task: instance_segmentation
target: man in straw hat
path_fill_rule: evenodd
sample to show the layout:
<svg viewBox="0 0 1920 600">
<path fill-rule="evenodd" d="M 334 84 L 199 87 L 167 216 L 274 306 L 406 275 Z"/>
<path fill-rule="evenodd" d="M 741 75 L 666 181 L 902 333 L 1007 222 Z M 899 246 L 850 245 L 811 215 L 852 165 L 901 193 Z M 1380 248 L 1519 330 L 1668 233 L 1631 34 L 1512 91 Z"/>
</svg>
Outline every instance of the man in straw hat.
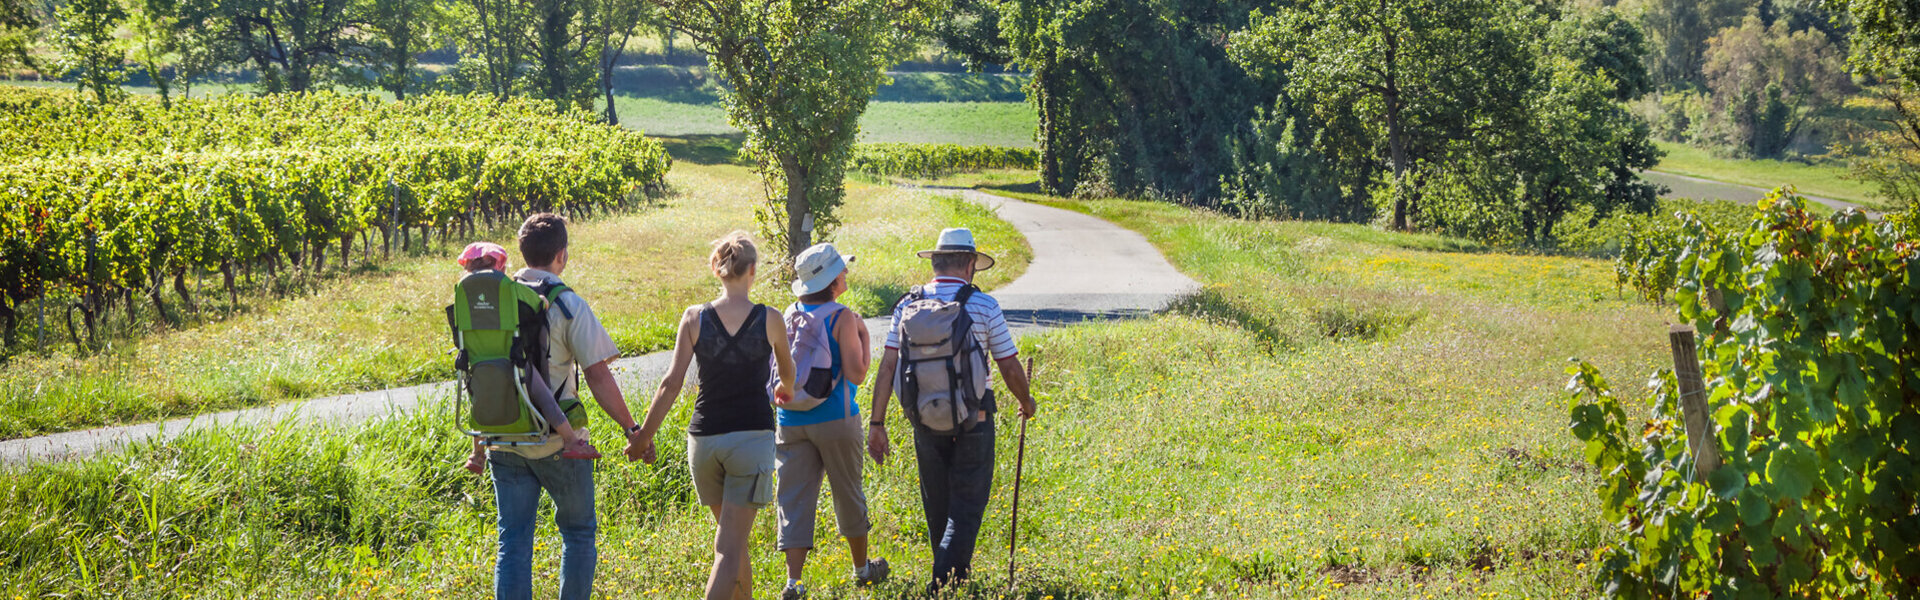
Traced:
<svg viewBox="0 0 1920 600">
<path fill-rule="evenodd" d="M 976 273 L 994 267 L 994 258 L 978 250 L 969 229 L 947 229 L 941 233 L 937 247 L 917 254 L 930 260 L 935 279 L 904 296 L 894 309 L 876 382 L 868 441 L 869 454 L 881 464 L 890 452 L 885 420 L 887 405 L 898 386 L 908 423 L 913 427 L 921 495 L 934 559 L 929 593 L 969 577 L 976 540 L 990 495 L 993 473 L 995 404 L 991 390 L 985 388 L 990 375 L 985 357 L 998 366 L 1007 391 L 1017 397 L 1021 415 L 1032 418 L 1037 408 L 1029 392 L 1028 376 L 1018 360 L 1018 349 L 997 301 L 971 284 Z M 942 314 L 948 322 L 970 329 L 971 339 L 955 342 L 964 354 L 956 359 L 928 359 L 928 343 L 953 337 L 929 333 L 918 325 Z M 945 392 L 925 393 L 932 380 L 959 382 L 960 389 L 979 389 L 977 408 L 955 400 L 947 406 L 936 403 Z M 908 374 L 909 364 L 922 371 Z M 939 370 L 958 369 L 950 375 Z M 903 364 L 903 346 L 908 356 Z"/>
</svg>

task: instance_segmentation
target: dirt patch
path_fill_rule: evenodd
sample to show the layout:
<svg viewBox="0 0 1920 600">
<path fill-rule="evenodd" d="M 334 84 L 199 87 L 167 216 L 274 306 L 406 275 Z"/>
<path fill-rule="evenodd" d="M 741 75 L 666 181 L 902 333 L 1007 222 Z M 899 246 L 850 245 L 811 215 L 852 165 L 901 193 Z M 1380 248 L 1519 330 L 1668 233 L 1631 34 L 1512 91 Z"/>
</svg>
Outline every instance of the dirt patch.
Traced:
<svg viewBox="0 0 1920 600">
<path fill-rule="evenodd" d="M 1362 567 L 1351 565 L 1334 564 L 1322 568 L 1319 573 L 1331 583 L 1350 584 L 1363 584 L 1370 583 L 1380 580 L 1379 574 L 1372 570 Z"/>
</svg>

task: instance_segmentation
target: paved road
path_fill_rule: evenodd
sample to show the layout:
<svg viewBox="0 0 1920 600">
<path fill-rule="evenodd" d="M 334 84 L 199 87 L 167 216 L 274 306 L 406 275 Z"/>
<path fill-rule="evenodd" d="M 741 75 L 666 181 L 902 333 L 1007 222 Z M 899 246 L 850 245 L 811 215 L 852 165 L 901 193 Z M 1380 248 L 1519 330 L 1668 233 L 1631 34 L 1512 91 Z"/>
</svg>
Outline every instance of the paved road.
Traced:
<svg viewBox="0 0 1920 600">
<path fill-rule="evenodd" d="M 1647 181 L 1666 186 L 1669 190 L 1665 197 L 1704 200 L 1715 199 L 1752 205 L 1772 190 L 1765 188 L 1740 185 L 1675 174 L 1653 171 L 1643 171 L 1640 176 Z M 1861 210 L 1871 218 L 1879 218 L 1881 213 L 1861 205 L 1844 201 L 1802 194 L 1807 200 L 1828 206 L 1837 211 L 1852 208 Z"/>
<path fill-rule="evenodd" d="M 1051 326 L 1093 319 L 1137 316 L 1166 308 L 1172 301 L 1198 289 L 1198 284 L 1178 271 L 1140 234 L 1083 214 L 963 189 L 936 189 L 990 206 L 1024 235 L 1033 249 L 1033 261 L 1020 279 L 994 291 L 1016 332 L 1022 334 Z M 187 431 L 232 424 L 268 424 L 293 421 L 338 424 L 358 423 L 411 408 L 451 389 L 450 381 L 285 403 L 273 406 L 202 415 L 156 423 L 94 429 L 0 442 L 0 464 L 65 459 L 121 449 L 132 443 L 169 440 Z M 612 367 L 631 405 L 641 410 L 668 366 L 669 352 L 615 360 Z M 883 319 L 870 319 L 867 326 L 878 336 L 883 336 L 888 323 Z"/>
</svg>

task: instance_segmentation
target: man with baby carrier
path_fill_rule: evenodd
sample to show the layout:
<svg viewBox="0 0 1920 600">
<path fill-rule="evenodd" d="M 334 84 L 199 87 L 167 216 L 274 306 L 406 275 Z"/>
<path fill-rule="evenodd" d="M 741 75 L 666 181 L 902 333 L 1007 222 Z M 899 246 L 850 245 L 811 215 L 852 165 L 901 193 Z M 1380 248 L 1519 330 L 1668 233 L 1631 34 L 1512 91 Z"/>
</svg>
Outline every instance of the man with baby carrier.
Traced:
<svg viewBox="0 0 1920 600">
<path fill-rule="evenodd" d="M 611 420 L 628 433 L 627 459 L 636 460 L 635 424 L 608 364 L 619 352 L 587 303 L 559 280 L 568 260 L 566 221 L 560 216 L 543 213 L 530 216 L 519 229 L 518 246 L 527 267 L 509 277 L 504 276 L 505 254 L 489 244 L 475 244 L 460 260 L 469 271 L 455 287 L 455 302 L 446 311 L 457 351 L 461 429 L 476 438 L 476 452 L 469 468 L 480 470 L 480 456 L 491 470 L 496 499 L 498 542 L 493 593 L 501 600 L 518 600 L 531 598 L 531 561 L 539 500 L 543 491 L 553 499 L 555 523 L 562 541 L 560 599 L 585 599 L 591 595 L 597 560 L 593 448 L 585 442 L 586 411 L 579 398 L 582 381 Z"/>
<path fill-rule="evenodd" d="M 975 275 L 994 266 L 994 258 L 978 250 L 968 229 L 947 229 L 941 233 L 937 247 L 917 254 L 930 260 L 935 277 L 931 283 L 913 288 L 895 306 L 875 387 L 868 439 L 868 452 L 881 464 L 890 452 L 885 420 L 887 402 L 897 390 L 906 419 L 913 429 L 922 499 L 933 560 L 929 594 L 968 578 L 976 541 L 990 494 L 993 474 L 995 397 L 989 386 L 989 357 L 998 366 L 1007 390 L 1019 400 L 1021 416 L 1031 418 L 1037 409 L 1029 391 L 1028 375 L 1018 361 L 1018 349 L 997 301 L 971 284 Z"/>
</svg>

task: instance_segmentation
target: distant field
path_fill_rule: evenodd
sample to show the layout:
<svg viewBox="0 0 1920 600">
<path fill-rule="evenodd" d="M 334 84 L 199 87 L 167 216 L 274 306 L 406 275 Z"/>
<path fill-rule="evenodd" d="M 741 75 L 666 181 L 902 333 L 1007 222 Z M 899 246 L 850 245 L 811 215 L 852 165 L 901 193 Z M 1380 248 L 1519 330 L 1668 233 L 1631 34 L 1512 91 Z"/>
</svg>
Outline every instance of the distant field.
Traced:
<svg viewBox="0 0 1920 600">
<path fill-rule="evenodd" d="M 1714 157 L 1707 151 L 1682 144 L 1658 142 L 1658 146 L 1668 154 L 1655 169 L 1656 171 L 1756 187 L 1771 188 L 1790 184 L 1796 186 L 1801 193 L 1875 207 L 1882 203 L 1872 184 L 1847 178 L 1848 168 L 1844 163 L 1833 161 L 1811 164 L 1787 161 L 1730 159 Z M 1679 191 L 1684 186 L 1662 181 Z"/>
<path fill-rule="evenodd" d="M 952 143 L 966 145 L 1033 146 L 1036 117 L 1031 106 L 1023 102 L 872 102 L 861 122 L 863 142 Z M 672 136 L 725 134 L 738 131 L 727 123 L 724 111 L 719 105 L 679 103 L 651 98 L 619 96 L 616 102 L 622 125 L 653 135 Z"/>
<path fill-rule="evenodd" d="M 983 102 L 873 101 L 861 122 L 863 142 L 951 143 L 957 144 L 1032 147 L 1037 119 L 1032 107 L 1023 101 Z M 728 124 L 724 110 L 717 102 L 690 103 L 637 95 L 616 95 L 616 107 L 622 125 L 651 135 L 672 136 L 730 134 L 739 131 Z M 250 91 L 253 86 L 242 84 L 203 84 L 193 87 L 194 96 Z M 33 87 L 73 88 L 70 83 L 18 81 L 0 83 Z M 151 87 L 127 86 L 129 93 L 154 96 L 158 91 Z"/>
</svg>

